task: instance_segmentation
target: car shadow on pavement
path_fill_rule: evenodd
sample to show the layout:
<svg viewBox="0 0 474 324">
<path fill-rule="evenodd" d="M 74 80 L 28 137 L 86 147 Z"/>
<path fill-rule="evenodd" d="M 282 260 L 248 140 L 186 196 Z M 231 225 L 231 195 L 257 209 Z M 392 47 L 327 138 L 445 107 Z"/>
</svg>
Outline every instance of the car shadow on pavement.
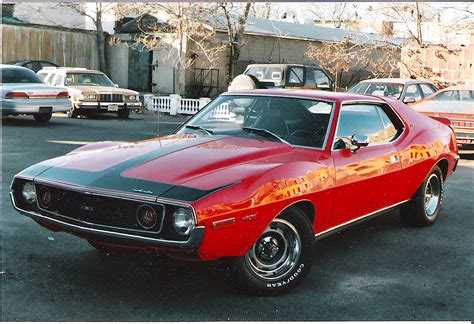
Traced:
<svg viewBox="0 0 474 324">
<path fill-rule="evenodd" d="M 61 125 L 65 125 L 65 123 L 64 123 L 59 119 L 54 118 L 47 122 L 38 122 L 31 116 L 14 117 L 6 116 L 2 116 L 2 126 L 28 127 L 53 127 Z"/>
</svg>

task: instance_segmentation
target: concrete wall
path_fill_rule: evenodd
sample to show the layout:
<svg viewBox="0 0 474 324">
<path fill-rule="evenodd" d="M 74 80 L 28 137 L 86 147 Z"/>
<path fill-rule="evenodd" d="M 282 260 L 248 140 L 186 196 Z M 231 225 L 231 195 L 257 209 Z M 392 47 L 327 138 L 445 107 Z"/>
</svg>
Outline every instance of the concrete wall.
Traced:
<svg viewBox="0 0 474 324">
<path fill-rule="evenodd" d="M 405 47 L 402 51 L 402 62 L 405 62 L 402 66 L 401 73 L 401 77 L 410 77 L 414 71 L 409 71 L 404 65 L 413 66 L 420 66 L 418 59 L 425 66 L 433 70 L 434 73 L 439 73 L 440 77 L 435 75 L 430 80 L 441 86 L 446 86 L 450 84 L 454 84 L 474 81 L 474 42 L 468 46 L 450 45 L 447 47 L 435 45 L 431 45 L 421 48 L 414 46 Z"/>
<path fill-rule="evenodd" d="M 53 62 L 61 66 L 80 67 L 95 69 L 99 68 L 98 52 L 96 38 L 96 33 L 70 29 L 29 24 L 3 23 L 0 27 L 2 35 L 2 51 L 1 56 L 2 62 L 7 62 L 17 60 L 44 60 Z"/>
<path fill-rule="evenodd" d="M 129 48 L 124 43 L 119 45 L 113 45 L 107 47 L 107 57 L 106 59 L 110 77 L 113 82 L 124 88 L 128 88 L 129 60 Z"/>
</svg>

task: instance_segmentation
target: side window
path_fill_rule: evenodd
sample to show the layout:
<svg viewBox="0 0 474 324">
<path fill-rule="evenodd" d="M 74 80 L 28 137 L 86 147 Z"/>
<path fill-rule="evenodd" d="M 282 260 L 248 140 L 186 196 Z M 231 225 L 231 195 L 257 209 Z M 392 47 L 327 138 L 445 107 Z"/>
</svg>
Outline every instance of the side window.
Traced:
<svg viewBox="0 0 474 324">
<path fill-rule="evenodd" d="M 64 75 L 60 74 L 57 74 L 57 75 L 54 80 L 54 82 L 53 80 L 54 85 L 58 86 L 62 86 L 63 85 L 64 77 L 65 79 Z"/>
<path fill-rule="evenodd" d="M 37 73 L 38 77 L 42 80 L 45 81 L 45 77 L 46 78 L 48 74 L 44 72 L 40 73 Z"/>
<path fill-rule="evenodd" d="M 314 69 L 313 71 L 315 80 L 318 87 L 322 87 L 325 88 L 330 87 L 330 81 L 326 74 L 320 70 Z"/>
<path fill-rule="evenodd" d="M 407 87 L 407 92 L 406 90 L 405 98 L 411 97 L 415 99 L 415 101 L 418 101 L 422 99 L 422 96 L 420 92 L 419 88 L 416 84 L 412 84 Z"/>
<path fill-rule="evenodd" d="M 429 96 L 435 92 L 435 91 L 432 86 L 431 86 L 428 84 L 420 84 L 420 86 L 425 97 Z"/>
<path fill-rule="evenodd" d="M 375 105 L 365 104 L 354 104 L 350 105 L 343 105 L 340 112 L 335 141 L 333 149 L 338 149 L 346 147 L 351 147 L 351 137 L 355 134 L 366 135 L 369 139 L 369 145 L 381 144 L 389 142 L 390 140 L 387 136 L 386 128 L 380 116 L 379 107 Z M 344 145 L 341 145 L 343 141 Z"/>
<path fill-rule="evenodd" d="M 381 118 L 385 129 L 386 137 L 387 141 L 391 141 L 394 140 L 401 131 L 401 130 L 399 125 L 398 130 L 397 127 L 393 121 L 392 123 L 392 121 L 386 113 L 381 107 L 377 107 L 378 109 L 379 114 Z"/>
<path fill-rule="evenodd" d="M 304 68 L 302 67 L 290 67 L 288 71 L 288 83 L 294 85 L 303 85 L 304 77 Z"/>
<path fill-rule="evenodd" d="M 305 86 L 309 86 L 312 88 L 316 88 L 316 84 L 315 77 L 313 71 L 313 69 L 307 68 L 306 71 L 306 77 Z"/>
<path fill-rule="evenodd" d="M 50 73 L 45 77 L 44 82 L 47 84 L 52 84 L 52 81 L 56 74 L 54 73 Z"/>
<path fill-rule="evenodd" d="M 473 101 L 474 99 L 474 91 L 464 90 L 459 90 L 460 100 L 465 101 Z"/>
</svg>

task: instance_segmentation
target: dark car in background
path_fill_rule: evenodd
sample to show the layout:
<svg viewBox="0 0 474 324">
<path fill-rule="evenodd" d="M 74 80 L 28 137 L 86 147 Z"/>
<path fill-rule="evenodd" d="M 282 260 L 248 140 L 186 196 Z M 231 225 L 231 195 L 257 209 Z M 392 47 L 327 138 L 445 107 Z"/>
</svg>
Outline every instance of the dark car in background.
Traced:
<svg viewBox="0 0 474 324">
<path fill-rule="evenodd" d="M 45 67 L 58 67 L 58 65 L 54 63 L 42 60 L 19 60 L 17 61 L 13 61 L 6 64 L 8 64 L 20 66 L 28 68 L 32 70 L 36 73 Z"/>
<path fill-rule="evenodd" d="M 378 95 L 397 99 L 407 104 L 414 103 L 420 101 L 424 98 L 429 96 L 438 91 L 435 85 L 427 81 L 411 79 L 389 78 L 378 79 L 372 79 L 361 81 L 347 91 L 349 93 L 365 94 Z"/>
</svg>

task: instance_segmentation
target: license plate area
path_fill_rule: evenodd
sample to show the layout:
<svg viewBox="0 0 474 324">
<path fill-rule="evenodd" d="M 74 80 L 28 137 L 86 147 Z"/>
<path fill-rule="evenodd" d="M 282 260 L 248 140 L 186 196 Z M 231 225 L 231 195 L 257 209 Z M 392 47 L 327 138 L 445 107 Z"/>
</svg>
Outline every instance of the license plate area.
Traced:
<svg viewBox="0 0 474 324">
<path fill-rule="evenodd" d="M 114 112 L 118 111 L 118 105 L 109 105 L 107 109 L 108 111 L 112 111 Z"/>
<path fill-rule="evenodd" d="M 39 107 L 39 113 L 52 113 L 52 107 Z"/>
</svg>

